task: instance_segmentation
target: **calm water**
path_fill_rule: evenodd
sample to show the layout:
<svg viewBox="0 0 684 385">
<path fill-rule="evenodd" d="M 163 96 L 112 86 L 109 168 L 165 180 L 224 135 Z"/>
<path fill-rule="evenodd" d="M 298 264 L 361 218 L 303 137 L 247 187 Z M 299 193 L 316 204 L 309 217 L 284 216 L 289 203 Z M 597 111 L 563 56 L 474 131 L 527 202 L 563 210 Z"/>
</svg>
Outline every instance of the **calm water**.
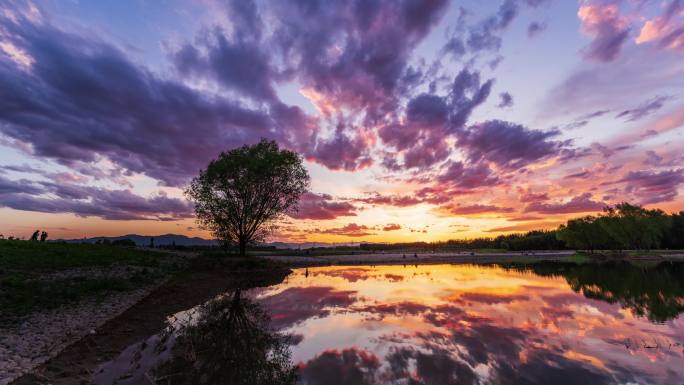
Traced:
<svg viewBox="0 0 684 385">
<path fill-rule="evenodd" d="M 327 267 L 295 270 L 283 283 L 267 288 L 228 293 L 215 301 L 177 315 L 167 330 L 127 349 L 118 359 L 105 365 L 95 379 L 102 384 L 145 384 L 152 378 L 159 384 L 401 384 L 684 384 L 684 283 L 684 265 L 666 264 L 642 269 L 625 264 L 579 265 L 549 263 L 527 267 L 495 267 L 452 265 L 353 267 Z"/>
</svg>

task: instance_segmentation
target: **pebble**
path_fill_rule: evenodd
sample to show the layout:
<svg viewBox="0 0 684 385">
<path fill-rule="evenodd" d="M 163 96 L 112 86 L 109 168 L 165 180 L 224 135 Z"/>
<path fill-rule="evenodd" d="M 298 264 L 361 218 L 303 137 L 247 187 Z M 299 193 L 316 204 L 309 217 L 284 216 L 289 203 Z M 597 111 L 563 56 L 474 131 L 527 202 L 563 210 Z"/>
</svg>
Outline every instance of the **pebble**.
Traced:
<svg viewBox="0 0 684 385">
<path fill-rule="evenodd" d="M 51 310 L 31 313 L 23 322 L 11 327 L 0 327 L 0 385 L 6 385 L 15 379 L 37 367 L 58 354 L 65 348 L 88 334 L 96 334 L 95 330 L 109 320 L 120 314 L 146 296 L 156 285 L 151 285 L 133 291 L 118 293 L 113 293 L 103 299 L 92 298 Z"/>
</svg>

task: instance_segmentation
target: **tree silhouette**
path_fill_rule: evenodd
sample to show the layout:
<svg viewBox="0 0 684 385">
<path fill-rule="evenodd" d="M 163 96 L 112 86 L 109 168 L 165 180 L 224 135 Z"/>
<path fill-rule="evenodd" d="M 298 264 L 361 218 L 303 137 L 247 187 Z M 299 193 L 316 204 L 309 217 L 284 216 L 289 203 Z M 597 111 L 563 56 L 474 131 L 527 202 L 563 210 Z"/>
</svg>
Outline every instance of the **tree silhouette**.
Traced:
<svg viewBox="0 0 684 385">
<path fill-rule="evenodd" d="M 172 351 L 172 357 L 154 371 L 155 383 L 168 385 L 187 384 L 273 385 L 281 385 L 294 384 L 296 377 L 296 367 L 291 363 L 289 347 L 292 341 L 290 336 L 278 333 L 270 329 L 269 324 L 270 319 L 259 305 L 244 297 L 238 289 L 200 307 L 196 320 L 172 331 L 176 338 Z"/>
<path fill-rule="evenodd" d="M 649 210 L 639 206 L 632 205 L 628 203 L 621 203 L 611 207 L 606 208 L 600 222 L 604 228 L 610 235 L 622 248 L 629 249 L 649 249 L 659 247 L 664 236 L 671 225 L 671 218 L 660 209 Z"/>
<path fill-rule="evenodd" d="M 593 251 L 598 250 L 623 250 L 627 249 L 636 250 L 647 250 L 663 246 L 675 248 L 683 246 L 678 240 L 684 233 L 684 222 L 679 222 L 683 219 L 677 214 L 669 215 L 658 209 L 646 209 L 640 206 L 627 203 L 620 203 L 612 207 L 606 207 L 601 215 L 595 216 L 588 216 L 569 220 L 556 231 L 556 237 L 571 248 Z"/>
<path fill-rule="evenodd" d="M 275 224 L 286 212 L 296 209 L 300 197 L 309 187 L 309 177 L 300 157 L 294 152 L 280 149 L 276 142 L 263 139 L 257 144 L 250 146 L 246 145 L 221 154 L 218 158 L 210 162 L 206 170 L 202 170 L 186 190 L 186 194 L 194 203 L 198 222 L 203 227 L 208 229 L 226 245 L 237 242 L 241 256 L 245 256 L 246 246 L 251 242 L 262 239 L 274 228 Z"/>
</svg>

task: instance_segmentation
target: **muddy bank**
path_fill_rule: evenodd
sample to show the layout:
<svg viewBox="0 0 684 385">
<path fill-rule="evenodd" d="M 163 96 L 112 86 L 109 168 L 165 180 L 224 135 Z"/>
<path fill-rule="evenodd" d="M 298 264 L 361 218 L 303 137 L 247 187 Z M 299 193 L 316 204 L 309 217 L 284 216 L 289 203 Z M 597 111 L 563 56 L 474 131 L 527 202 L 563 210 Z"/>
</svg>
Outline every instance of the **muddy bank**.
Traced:
<svg viewBox="0 0 684 385">
<path fill-rule="evenodd" d="M 91 374 L 99 364 L 111 359 L 128 346 L 157 332 L 164 327 L 168 316 L 207 301 L 215 296 L 231 289 L 268 286 L 282 282 L 291 271 L 285 268 L 263 270 L 236 270 L 226 267 L 216 266 L 186 273 L 161 286 L 117 317 L 110 320 L 90 334 L 65 349 L 59 354 L 40 366 L 31 373 L 19 378 L 11 383 L 19 385 L 38 384 L 69 385 L 90 383 Z"/>
<path fill-rule="evenodd" d="M 92 331 L 123 312 L 149 294 L 157 286 L 156 284 L 129 291 L 109 294 L 106 298 L 89 298 L 74 304 L 64 305 L 58 308 L 35 312 L 21 321 L 21 323 L 7 327 L 0 327 L 0 385 L 6 384 L 25 373 L 29 372 L 58 354 L 66 347 L 86 336 Z"/>
</svg>

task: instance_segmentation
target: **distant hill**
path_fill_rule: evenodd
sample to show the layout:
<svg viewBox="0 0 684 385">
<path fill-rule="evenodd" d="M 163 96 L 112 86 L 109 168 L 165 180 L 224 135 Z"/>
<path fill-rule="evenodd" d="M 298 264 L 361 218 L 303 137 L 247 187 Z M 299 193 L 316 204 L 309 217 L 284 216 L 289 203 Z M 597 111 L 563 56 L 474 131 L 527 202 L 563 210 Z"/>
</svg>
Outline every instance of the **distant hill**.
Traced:
<svg viewBox="0 0 684 385">
<path fill-rule="evenodd" d="M 150 238 L 154 238 L 154 246 L 165 246 L 174 244 L 178 246 L 216 246 L 219 244 L 216 240 L 206 239 L 198 237 L 188 237 L 184 235 L 174 234 L 169 234 L 154 236 L 150 236 L 134 234 L 127 234 L 127 235 L 108 237 L 96 237 L 80 239 L 61 239 L 53 240 L 53 242 L 82 243 L 95 243 L 98 241 L 108 240 L 111 242 L 124 239 L 129 239 L 136 243 L 137 246 L 150 246 Z M 307 249 L 317 247 L 354 246 L 358 246 L 358 243 L 334 243 L 336 244 L 312 242 L 298 243 L 273 242 L 269 243 L 265 243 L 264 246 L 273 246 L 279 249 Z"/>
<path fill-rule="evenodd" d="M 134 234 L 127 234 L 127 235 L 108 237 L 95 237 L 82 239 L 56 240 L 54 242 L 81 243 L 95 243 L 98 241 L 108 240 L 111 242 L 118 240 L 129 239 L 136 243 L 137 246 L 149 246 L 152 238 L 154 239 L 154 246 L 165 246 L 174 244 L 178 246 L 213 246 L 219 244 L 215 240 L 211 240 L 198 237 L 188 237 L 183 235 L 173 234 L 169 234 L 154 236 L 149 236 Z"/>
</svg>

